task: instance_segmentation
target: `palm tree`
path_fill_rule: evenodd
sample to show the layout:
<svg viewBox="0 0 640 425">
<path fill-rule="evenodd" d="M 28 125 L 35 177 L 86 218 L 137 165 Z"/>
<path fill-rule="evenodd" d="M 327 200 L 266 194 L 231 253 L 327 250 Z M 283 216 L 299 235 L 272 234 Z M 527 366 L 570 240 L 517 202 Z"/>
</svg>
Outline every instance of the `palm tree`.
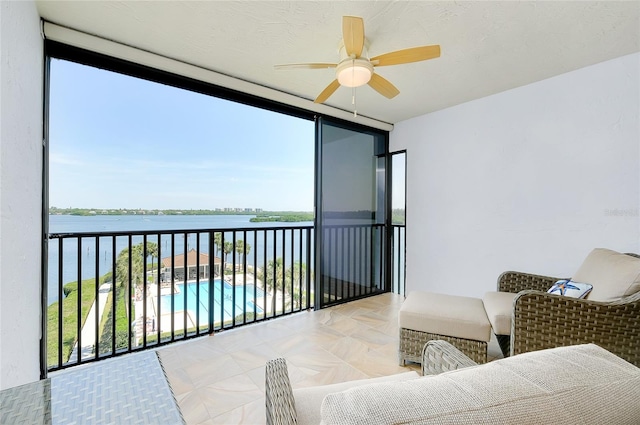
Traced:
<svg viewBox="0 0 640 425">
<path fill-rule="evenodd" d="M 144 270 L 144 265 L 146 261 L 143 250 L 143 243 L 139 243 L 131 247 L 131 268 L 129 268 L 129 248 L 123 249 L 118 255 L 116 262 L 116 283 L 120 286 L 127 286 L 129 281 L 137 287 L 145 283 Z M 151 255 L 152 259 L 158 255 L 158 247 L 156 243 L 151 242 L 147 242 L 147 255 Z M 153 267 L 153 259 L 152 261 L 152 269 Z"/>
<path fill-rule="evenodd" d="M 286 303 L 289 306 L 293 305 L 293 310 L 301 308 L 301 299 L 306 299 L 306 292 L 310 289 L 306 287 L 307 277 L 307 267 L 305 263 L 295 262 L 292 266 L 285 271 L 285 289 L 291 296 L 291 300 Z M 313 281 L 313 271 L 310 274 L 310 281 Z M 300 290 L 302 286 L 302 291 Z"/>
<path fill-rule="evenodd" d="M 217 252 L 219 257 L 221 257 L 222 245 L 222 233 L 217 231 L 214 235 L 214 240 L 215 252 Z"/>
<path fill-rule="evenodd" d="M 158 257 L 158 244 L 153 242 L 147 242 L 147 255 L 151 257 L 152 262 L 151 267 L 152 271 L 154 268 L 154 259 Z"/>
<path fill-rule="evenodd" d="M 244 249 L 244 242 L 242 239 L 238 239 L 237 241 L 236 239 L 235 252 L 238 254 L 238 258 L 241 260 Z M 242 264 L 242 260 L 241 262 L 240 260 L 240 264 Z"/>
<path fill-rule="evenodd" d="M 245 268 L 245 263 L 246 255 L 248 255 L 251 249 L 251 245 L 249 243 L 245 243 L 242 239 L 240 239 L 236 241 L 236 252 L 239 256 L 241 261 L 239 262 L 241 263 L 243 271 Z M 245 251 L 246 248 L 246 253 Z"/>
<path fill-rule="evenodd" d="M 271 311 L 273 315 L 275 315 L 276 303 L 276 295 L 279 288 L 284 288 L 284 267 L 282 258 L 278 258 L 274 261 L 272 260 L 268 261 L 266 268 L 262 268 L 258 273 L 258 277 L 263 283 L 265 292 L 271 293 Z"/>
<path fill-rule="evenodd" d="M 129 248 L 126 248 L 119 252 L 116 262 L 116 268 L 115 273 L 116 279 L 115 283 L 119 286 L 124 286 L 129 280 L 129 266 L 128 264 Z M 132 260 L 133 263 L 133 257 Z"/>
<path fill-rule="evenodd" d="M 233 252 L 233 243 L 231 242 L 225 241 L 224 243 L 223 250 L 225 257 L 225 262 L 228 262 L 228 255 Z"/>
</svg>

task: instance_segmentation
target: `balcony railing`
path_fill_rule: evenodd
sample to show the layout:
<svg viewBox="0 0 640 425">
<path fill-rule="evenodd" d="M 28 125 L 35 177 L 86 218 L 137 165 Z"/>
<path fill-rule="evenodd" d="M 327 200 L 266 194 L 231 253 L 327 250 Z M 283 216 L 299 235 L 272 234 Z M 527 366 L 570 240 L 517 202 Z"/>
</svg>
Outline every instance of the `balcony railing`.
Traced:
<svg viewBox="0 0 640 425">
<path fill-rule="evenodd" d="M 151 348 L 217 331 L 286 315 L 312 308 L 314 304 L 314 230 L 312 226 L 257 228 L 49 234 L 49 294 L 58 300 L 47 307 L 47 369 L 51 371 L 147 348 Z M 383 232 L 379 225 L 360 229 L 349 227 L 345 243 L 356 244 L 352 249 L 341 245 L 343 256 L 337 257 L 363 266 L 352 267 L 345 263 L 342 267 L 349 275 L 373 282 L 382 280 L 381 269 L 371 267 L 370 257 L 380 250 L 382 237 L 375 238 L 370 235 Z M 404 294 L 404 226 L 393 226 L 392 273 L 391 290 L 396 293 Z M 350 295 L 363 296 L 373 292 L 364 287 Z"/>
<path fill-rule="evenodd" d="M 385 226 L 380 224 L 360 225 L 328 225 L 323 228 L 323 275 L 321 281 L 322 298 L 320 303 L 321 307 L 330 306 L 384 291 L 384 230 Z"/>
<path fill-rule="evenodd" d="M 313 228 L 309 226 L 294 227 L 91 233 L 51 234 L 49 238 L 50 276 L 57 276 L 47 284 L 56 286 L 58 302 L 48 308 L 48 370 L 54 370 L 123 353 L 139 350 L 304 310 L 312 307 Z"/>
</svg>

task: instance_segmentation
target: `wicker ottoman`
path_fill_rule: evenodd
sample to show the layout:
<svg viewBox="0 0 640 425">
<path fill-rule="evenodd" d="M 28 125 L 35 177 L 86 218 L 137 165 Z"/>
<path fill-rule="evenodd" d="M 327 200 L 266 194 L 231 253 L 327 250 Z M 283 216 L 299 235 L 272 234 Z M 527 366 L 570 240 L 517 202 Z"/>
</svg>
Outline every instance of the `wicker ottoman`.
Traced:
<svg viewBox="0 0 640 425">
<path fill-rule="evenodd" d="M 425 292 L 412 292 L 406 298 L 399 312 L 399 364 L 404 367 L 406 360 L 418 363 L 422 362 L 422 349 L 429 340 L 444 340 L 450 343 L 478 364 L 487 362 L 487 345 L 491 336 L 491 326 L 486 314 L 482 300 L 477 298 L 465 297 Z"/>
</svg>

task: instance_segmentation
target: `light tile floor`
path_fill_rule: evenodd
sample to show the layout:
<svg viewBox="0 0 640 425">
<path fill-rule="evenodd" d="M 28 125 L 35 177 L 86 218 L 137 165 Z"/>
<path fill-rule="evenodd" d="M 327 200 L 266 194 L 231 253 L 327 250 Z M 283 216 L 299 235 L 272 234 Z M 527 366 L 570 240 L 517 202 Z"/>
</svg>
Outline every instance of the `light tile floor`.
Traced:
<svg viewBox="0 0 640 425">
<path fill-rule="evenodd" d="M 158 351 L 168 378 L 187 424 L 265 424 L 264 373 L 266 361 L 278 357 L 286 357 L 292 388 L 322 385 L 350 380 L 389 375 L 419 369 L 417 363 L 400 368 L 397 355 L 398 339 L 397 315 L 405 297 L 393 294 L 384 294 L 321 310 L 305 312 L 231 330 L 163 348 Z M 502 357 L 496 341 L 492 340 L 489 347 L 489 358 Z"/>
</svg>

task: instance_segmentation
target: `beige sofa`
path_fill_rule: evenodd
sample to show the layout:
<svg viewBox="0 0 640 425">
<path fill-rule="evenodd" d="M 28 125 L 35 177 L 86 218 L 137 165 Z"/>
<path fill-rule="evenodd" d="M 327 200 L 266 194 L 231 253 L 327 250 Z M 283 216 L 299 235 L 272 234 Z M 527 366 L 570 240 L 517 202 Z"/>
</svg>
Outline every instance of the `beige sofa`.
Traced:
<svg viewBox="0 0 640 425">
<path fill-rule="evenodd" d="M 640 369 L 594 344 L 568 347 L 563 347 L 523 354 L 481 365 L 468 367 L 432 376 L 418 377 L 408 374 L 381 380 L 368 380 L 292 391 L 285 372 L 275 364 L 284 364 L 282 358 L 267 364 L 266 390 L 267 424 L 390 424 L 394 423 L 413 424 L 559 424 L 640 424 Z"/>
</svg>

